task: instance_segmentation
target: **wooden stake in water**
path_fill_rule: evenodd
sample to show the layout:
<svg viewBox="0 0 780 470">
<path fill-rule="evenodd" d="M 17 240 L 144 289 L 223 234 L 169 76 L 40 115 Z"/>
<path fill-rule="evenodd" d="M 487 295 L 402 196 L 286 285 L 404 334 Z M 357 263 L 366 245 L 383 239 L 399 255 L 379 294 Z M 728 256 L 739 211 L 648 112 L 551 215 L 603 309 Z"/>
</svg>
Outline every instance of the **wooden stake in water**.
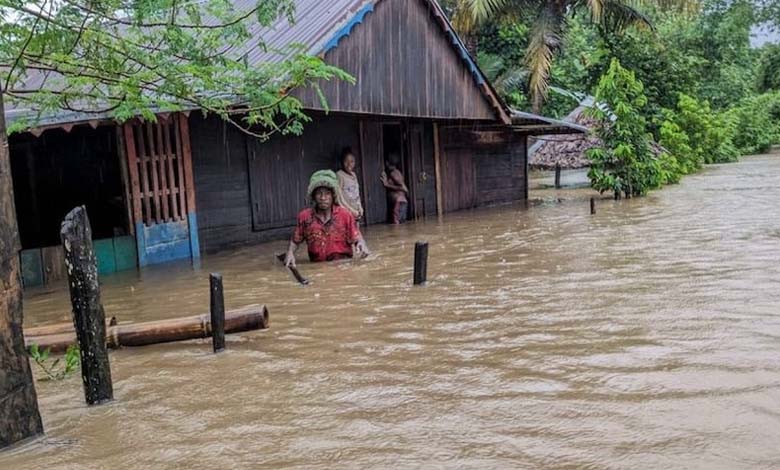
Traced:
<svg viewBox="0 0 780 470">
<path fill-rule="evenodd" d="M 414 285 L 419 285 L 424 284 L 427 280 L 427 270 L 428 248 L 428 242 L 422 241 L 418 241 L 415 245 L 414 268 Z"/>
<path fill-rule="evenodd" d="M 211 325 L 213 349 L 215 353 L 219 352 L 225 349 L 225 313 L 222 274 L 210 273 L 210 303 Z"/>
<path fill-rule="evenodd" d="M 595 199 L 596 198 L 591 197 L 590 200 L 590 211 L 591 215 L 592 215 L 596 214 Z"/>
<path fill-rule="evenodd" d="M 73 320 L 80 349 L 81 369 L 86 402 L 90 405 L 100 404 L 114 399 L 111 374 L 106 342 L 106 328 L 104 311 L 101 301 L 96 259 L 93 248 L 90 223 L 84 206 L 80 206 L 71 211 L 62 223 L 60 235 L 64 250 L 73 312 Z"/>
</svg>

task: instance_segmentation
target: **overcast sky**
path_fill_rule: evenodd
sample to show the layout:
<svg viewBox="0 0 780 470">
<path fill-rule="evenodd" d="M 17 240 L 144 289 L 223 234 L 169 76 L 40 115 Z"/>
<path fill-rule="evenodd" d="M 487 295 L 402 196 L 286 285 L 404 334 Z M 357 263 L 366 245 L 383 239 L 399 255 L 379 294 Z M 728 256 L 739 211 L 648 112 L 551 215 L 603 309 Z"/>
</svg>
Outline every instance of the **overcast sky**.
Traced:
<svg viewBox="0 0 780 470">
<path fill-rule="evenodd" d="M 767 42 L 780 43 L 780 32 L 775 31 L 775 32 L 768 31 L 768 30 L 756 27 L 753 31 L 752 35 L 751 42 L 754 47 L 759 47 Z"/>
</svg>

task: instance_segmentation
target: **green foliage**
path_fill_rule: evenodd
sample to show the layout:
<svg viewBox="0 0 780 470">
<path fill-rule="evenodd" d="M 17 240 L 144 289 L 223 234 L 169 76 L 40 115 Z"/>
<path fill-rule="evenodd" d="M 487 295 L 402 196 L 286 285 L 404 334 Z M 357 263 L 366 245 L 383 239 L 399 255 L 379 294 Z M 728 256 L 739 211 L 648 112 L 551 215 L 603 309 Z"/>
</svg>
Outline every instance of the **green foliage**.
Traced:
<svg viewBox="0 0 780 470">
<path fill-rule="evenodd" d="M 694 151 L 691 145 L 689 136 L 684 132 L 680 126 L 671 120 L 664 120 L 659 129 L 659 144 L 665 149 L 667 154 L 673 157 L 677 163 L 677 169 L 681 175 L 693 173 L 701 168 L 704 162 L 703 157 Z"/>
<path fill-rule="evenodd" d="M 693 152 L 694 158 L 708 164 L 732 162 L 737 160 L 739 153 L 734 144 L 733 140 L 737 132 L 737 124 L 733 117 L 725 113 L 720 114 L 713 112 L 707 102 L 700 102 L 694 98 L 681 93 L 675 112 L 667 113 L 668 119 L 675 123 L 689 138 Z"/>
<path fill-rule="evenodd" d="M 641 112 L 648 102 L 643 92 L 643 85 L 636 78 L 633 72 L 623 68 L 617 59 L 613 59 L 607 72 L 600 80 L 596 92 L 596 99 L 610 107 L 615 119 L 611 120 L 608 114 L 596 107 L 592 108 L 590 112 L 602 122 L 597 134 L 602 139 L 602 145 L 588 150 L 588 156 L 592 163 L 589 173 L 592 187 L 600 192 L 612 191 L 616 198 L 638 196 L 665 183 L 667 178 L 662 174 L 662 170 L 671 171 L 671 168 L 662 168 L 660 162 L 653 156 L 650 145 L 650 139 L 646 131 L 646 121 Z"/>
<path fill-rule="evenodd" d="M 762 91 L 772 91 L 770 90 L 780 91 L 780 45 L 776 44 L 767 44 L 760 50 L 759 71 L 759 89 Z"/>
<path fill-rule="evenodd" d="M 68 347 L 63 358 L 58 358 L 50 362 L 50 349 L 41 350 L 37 344 L 32 344 L 28 352 L 33 361 L 38 365 L 45 375 L 44 380 L 62 380 L 74 373 L 77 369 L 80 363 L 79 348 L 75 344 Z M 64 358 L 64 362 L 60 362 Z"/>
<path fill-rule="evenodd" d="M 740 101 L 737 105 L 726 112 L 727 117 L 734 122 L 737 130 L 733 138 L 733 142 L 740 154 L 753 154 L 767 151 L 771 145 L 780 143 L 780 92 L 775 92 L 749 97 Z"/>
<path fill-rule="evenodd" d="M 454 15 L 454 21 L 460 31 L 468 34 L 476 25 L 486 21 L 525 19 L 530 27 L 530 33 L 525 51 L 524 61 L 528 72 L 528 87 L 533 109 L 539 111 L 546 97 L 549 86 L 552 67 L 556 57 L 563 46 L 563 38 L 571 27 L 572 20 L 579 14 L 583 15 L 604 34 L 618 34 L 633 26 L 643 29 L 652 29 L 652 21 L 640 8 L 656 5 L 663 8 L 671 8 L 676 11 L 697 9 L 700 1 L 682 0 L 645 0 L 638 2 L 627 0 L 596 1 L 566 0 L 553 1 L 539 0 L 458 0 L 445 2 Z"/>
<path fill-rule="evenodd" d="M 89 0 L 69 0 L 65 2 L 0 0 L 0 90 L 7 101 L 21 108 L 35 109 L 25 124 L 32 124 L 43 115 L 58 110 L 105 113 L 122 120 L 139 115 L 154 121 L 156 112 L 201 109 L 217 115 L 244 131 L 264 138 L 273 133 L 298 134 L 308 120 L 299 101 L 292 94 L 296 89 L 310 87 L 321 96 L 318 80 L 354 80 L 348 74 L 295 46 L 275 51 L 278 61 L 250 65 L 247 55 L 254 50 L 269 50 L 270 46 L 251 32 L 269 25 L 280 16 L 293 20 L 294 4 L 291 0 L 256 0 L 239 9 L 229 0 L 205 0 L 197 2 L 178 2 L 174 0 L 108 0 L 97 2 Z M 45 87 L 25 88 L 26 77 L 48 75 Z"/>
</svg>

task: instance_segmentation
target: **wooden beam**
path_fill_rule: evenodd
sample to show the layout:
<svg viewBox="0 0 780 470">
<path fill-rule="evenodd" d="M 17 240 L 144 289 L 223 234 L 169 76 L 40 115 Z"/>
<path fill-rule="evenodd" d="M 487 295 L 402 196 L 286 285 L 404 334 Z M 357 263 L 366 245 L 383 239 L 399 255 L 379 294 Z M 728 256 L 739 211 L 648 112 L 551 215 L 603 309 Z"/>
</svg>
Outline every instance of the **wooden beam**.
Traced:
<svg viewBox="0 0 780 470">
<path fill-rule="evenodd" d="M 179 114 L 179 125 L 181 148 L 180 157 L 182 160 L 184 171 L 185 186 L 187 206 L 187 214 L 194 214 L 196 211 L 196 204 L 194 183 L 191 148 L 188 120 L 187 119 L 187 114 Z"/>
<path fill-rule="evenodd" d="M 171 342 L 210 337 L 212 330 L 209 313 L 191 316 L 146 322 L 107 326 L 105 336 L 107 348 L 134 347 Z M 269 314 L 267 308 L 263 305 L 251 305 L 243 308 L 227 312 L 225 316 L 224 330 L 227 334 L 269 328 Z M 76 336 L 72 323 L 69 330 L 65 325 L 53 325 L 49 328 L 56 333 L 37 336 L 25 335 L 25 342 L 27 347 L 33 344 L 38 344 L 41 349 L 50 348 L 52 352 L 64 352 L 69 345 L 76 344 Z"/>
<path fill-rule="evenodd" d="M 434 144 L 435 181 L 436 193 L 437 216 L 441 216 L 444 214 L 443 205 L 442 177 L 441 162 L 440 140 L 438 124 L 433 122 Z"/>
<path fill-rule="evenodd" d="M 124 191 L 124 200 L 126 212 L 126 221 L 128 228 L 130 234 L 135 235 L 132 193 L 131 190 L 131 183 L 128 172 L 128 162 L 124 134 L 122 125 L 117 125 L 116 130 L 116 135 L 117 155 L 119 162 L 121 180 Z"/>
<path fill-rule="evenodd" d="M 127 151 L 127 159 L 130 182 L 130 186 L 133 211 L 132 225 L 143 222 L 142 207 L 142 202 L 137 151 L 135 141 L 133 125 L 129 122 L 122 125 L 124 132 L 124 137 L 123 141 Z"/>
<path fill-rule="evenodd" d="M 156 223 L 160 224 L 163 221 L 162 216 L 162 210 L 160 195 L 160 189 L 158 171 L 158 166 L 156 163 L 158 156 L 155 147 L 154 129 L 155 125 L 152 121 L 146 121 L 146 127 L 147 148 L 149 151 L 150 163 L 149 170 L 151 173 L 152 186 L 154 195 L 153 200 L 153 206 Z"/>
</svg>

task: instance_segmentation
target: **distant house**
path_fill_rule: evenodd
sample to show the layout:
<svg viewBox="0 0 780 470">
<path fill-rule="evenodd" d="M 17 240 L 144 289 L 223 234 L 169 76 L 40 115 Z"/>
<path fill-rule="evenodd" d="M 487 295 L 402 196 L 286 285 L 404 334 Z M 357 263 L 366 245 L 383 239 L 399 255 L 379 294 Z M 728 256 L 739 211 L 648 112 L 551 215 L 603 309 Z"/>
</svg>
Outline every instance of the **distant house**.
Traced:
<svg viewBox="0 0 780 470">
<path fill-rule="evenodd" d="M 349 145 L 356 153 L 368 224 L 384 222 L 387 215 L 385 191 L 378 179 L 388 153 L 399 153 L 410 190 L 410 216 L 416 219 L 457 210 L 527 198 L 526 136 L 538 134 L 581 132 L 582 128 L 528 114 L 513 115 L 479 70 L 435 0 L 296 0 L 296 24 L 283 19 L 260 34 L 276 48 L 295 42 L 358 78 L 356 84 L 330 82 L 321 84 L 331 110 L 326 114 L 312 91 L 297 92 L 312 118 L 301 137 L 281 136 L 262 143 L 214 117 L 197 112 L 160 115 L 157 123 L 132 120 L 119 126 L 111 117 L 66 113 L 46 117 L 38 128 L 11 137 L 11 157 L 25 273 L 27 285 L 51 281 L 62 276 L 58 232 L 63 215 L 75 205 L 86 204 L 93 227 L 101 273 L 199 256 L 202 251 L 287 237 L 298 210 L 308 202 L 304 193 L 310 173 L 322 168 L 337 168 L 340 149 Z M 246 58 L 251 64 L 276 60 L 272 52 L 257 51 Z M 9 110 L 9 121 L 25 110 Z"/>
<path fill-rule="evenodd" d="M 588 130 L 595 129 L 598 124 L 596 119 L 587 115 L 585 111 L 589 106 L 585 104 L 581 104 L 562 120 L 566 122 L 580 126 L 586 130 L 582 134 L 544 135 L 534 137 L 528 151 L 530 169 L 555 170 L 555 187 L 561 187 L 561 171 L 588 167 L 590 163 L 586 154 L 587 150 L 600 144 L 601 140 Z"/>
</svg>

